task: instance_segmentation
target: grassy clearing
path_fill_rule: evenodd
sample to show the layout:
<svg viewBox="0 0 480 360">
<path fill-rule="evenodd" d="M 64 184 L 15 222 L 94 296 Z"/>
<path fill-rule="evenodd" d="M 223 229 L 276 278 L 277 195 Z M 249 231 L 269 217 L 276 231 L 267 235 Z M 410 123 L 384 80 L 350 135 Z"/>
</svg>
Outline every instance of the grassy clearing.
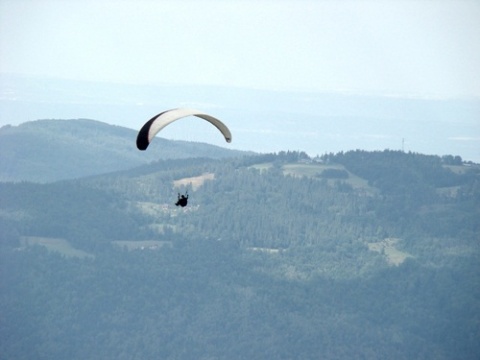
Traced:
<svg viewBox="0 0 480 360">
<path fill-rule="evenodd" d="M 265 171 L 269 169 L 273 166 L 273 163 L 264 163 L 260 164 L 255 164 L 250 167 L 260 171 Z"/>
<path fill-rule="evenodd" d="M 339 180 L 346 183 L 350 185 L 357 190 L 362 190 L 367 193 L 372 194 L 376 192 L 375 188 L 370 186 L 366 180 L 348 171 L 343 165 L 335 164 L 310 164 L 294 163 L 290 164 L 283 165 L 283 171 L 285 175 L 300 177 L 304 176 L 313 178 L 322 179 L 321 174 L 324 171 L 330 169 L 347 171 L 348 175 L 348 179 L 327 179 L 328 183 L 332 185 L 335 182 Z"/>
<path fill-rule="evenodd" d="M 308 177 L 317 177 L 324 170 L 328 168 L 343 169 L 343 167 L 333 166 L 328 166 L 320 164 L 312 164 L 294 163 L 290 163 L 292 164 L 287 164 L 283 166 L 283 174 L 288 175 L 299 177 L 305 176 Z"/>
<path fill-rule="evenodd" d="M 391 265 L 397 266 L 404 262 L 408 258 L 413 256 L 403 251 L 398 250 L 395 246 L 399 241 L 399 239 L 393 238 L 387 238 L 382 241 L 373 243 L 369 243 L 367 244 L 370 251 L 374 251 L 384 255 L 386 258 L 387 262 Z"/>
<path fill-rule="evenodd" d="M 172 247 L 172 242 L 168 241 L 144 240 L 146 241 L 112 241 L 112 244 L 116 245 L 120 247 L 125 248 L 129 251 L 138 250 L 155 250 L 160 249 L 164 247 Z"/>
<path fill-rule="evenodd" d="M 78 249 L 73 248 L 67 240 L 59 238 L 52 238 L 29 236 L 24 236 L 20 238 L 22 247 L 26 247 L 30 246 L 37 245 L 45 246 L 48 251 L 52 251 L 57 252 L 67 257 L 88 258 L 94 258 L 94 255 Z"/>
<path fill-rule="evenodd" d="M 150 202 L 134 202 L 133 205 L 143 213 L 150 216 L 157 216 L 161 214 L 168 213 L 172 212 L 171 206 L 168 204 L 161 204 Z"/>
<path fill-rule="evenodd" d="M 177 226 L 164 223 L 153 223 L 149 225 L 148 224 L 148 228 L 154 231 L 158 234 L 165 234 L 166 230 L 171 230 L 169 231 L 175 232 L 177 228 Z"/>
<path fill-rule="evenodd" d="M 199 176 L 180 179 L 173 182 L 174 188 L 191 185 L 193 190 L 195 191 L 196 190 L 203 185 L 205 181 L 210 180 L 214 180 L 216 174 L 212 173 L 205 173 Z"/>
<path fill-rule="evenodd" d="M 464 174 L 469 171 L 474 170 L 480 170 L 480 165 L 478 164 L 467 164 L 465 165 L 443 165 L 443 167 L 448 169 L 457 174 Z"/>
<path fill-rule="evenodd" d="M 252 251 L 256 252 L 260 252 L 270 254 L 278 254 L 285 250 L 281 249 L 275 248 L 257 247 L 250 247 L 246 249 Z"/>
</svg>

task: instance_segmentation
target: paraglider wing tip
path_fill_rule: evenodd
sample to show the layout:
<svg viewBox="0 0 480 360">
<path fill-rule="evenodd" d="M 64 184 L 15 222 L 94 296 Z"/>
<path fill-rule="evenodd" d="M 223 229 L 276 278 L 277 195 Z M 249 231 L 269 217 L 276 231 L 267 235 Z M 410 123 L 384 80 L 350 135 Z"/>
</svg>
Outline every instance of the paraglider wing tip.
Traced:
<svg viewBox="0 0 480 360">
<path fill-rule="evenodd" d="M 145 150 L 146 150 L 149 144 L 147 141 L 142 141 L 141 139 L 137 139 L 136 145 L 137 145 L 138 150 L 144 151 Z"/>
<path fill-rule="evenodd" d="M 147 149 L 150 143 L 149 132 L 152 124 L 159 115 L 157 115 L 144 124 L 142 128 L 140 130 L 137 136 L 136 143 L 138 149 L 143 151 Z"/>
</svg>

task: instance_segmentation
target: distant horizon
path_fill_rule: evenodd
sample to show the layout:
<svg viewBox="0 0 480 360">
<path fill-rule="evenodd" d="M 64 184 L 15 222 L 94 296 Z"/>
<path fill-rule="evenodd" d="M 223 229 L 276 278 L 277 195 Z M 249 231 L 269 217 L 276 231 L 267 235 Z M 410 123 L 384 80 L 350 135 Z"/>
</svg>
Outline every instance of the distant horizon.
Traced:
<svg viewBox="0 0 480 360">
<path fill-rule="evenodd" d="M 389 92 L 377 90 L 367 90 L 348 88 L 327 89 L 305 88 L 279 88 L 259 87 L 243 85 L 232 85 L 208 83 L 152 82 L 127 82 L 108 80 L 81 79 L 70 77 L 53 76 L 43 74 L 27 73 L 5 72 L 0 71 L 0 77 L 4 76 L 18 78 L 58 81 L 74 82 L 86 84 L 99 84 L 119 86 L 156 87 L 177 87 L 196 88 L 200 87 L 205 88 L 232 88 L 253 91 L 260 91 L 286 93 L 325 94 L 352 96 L 356 96 L 409 99 L 430 100 L 453 100 L 480 101 L 480 94 L 460 95 L 442 95 L 434 93 L 429 93 L 410 91 L 411 92 L 393 91 Z M 2 84 L 0 84 L 0 91 L 5 91 Z"/>
<path fill-rule="evenodd" d="M 211 113 L 227 121 L 233 133 L 233 141 L 229 148 L 240 150 L 262 152 L 275 152 L 285 150 L 301 150 L 312 156 L 325 153 L 361 149 L 366 150 L 401 149 L 403 138 L 406 151 L 442 155 L 448 154 L 461 156 L 466 161 L 480 162 L 480 99 L 438 99 L 365 94 L 323 92 L 279 91 L 226 86 L 174 85 L 138 85 L 62 79 L 52 77 L 4 74 L 0 73 L 1 84 L 0 115 L 0 126 L 7 124 L 17 125 L 24 122 L 42 119 L 89 119 L 137 130 L 155 114 L 171 108 L 188 107 Z M 202 122 L 187 118 L 163 130 L 161 136 L 170 139 L 204 142 L 224 147 L 223 139 Z"/>
</svg>

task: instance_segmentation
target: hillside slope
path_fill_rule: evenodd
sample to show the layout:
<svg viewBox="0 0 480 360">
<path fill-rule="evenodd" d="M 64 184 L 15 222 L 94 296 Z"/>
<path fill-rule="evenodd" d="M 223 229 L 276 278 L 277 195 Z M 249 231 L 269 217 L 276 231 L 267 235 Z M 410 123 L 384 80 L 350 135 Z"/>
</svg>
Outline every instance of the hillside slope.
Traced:
<svg viewBox="0 0 480 360">
<path fill-rule="evenodd" d="M 195 159 L 163 160 L 120 172 L 48 184 L 0 183 L 0 245 L 2 326 L 0 330 L 0 351 L 8 358 L 130 359 L 134 358 L 197 359 L 399 359 L 478 359 L 479 349 L 480 279 L 479 262 L 480 166 L 458 162 L 452 157 L 443 158 L 395 151 L 373 152 L 358 151 L 327 155 L 314 161 L 301 153 L 286 152 L 233 159 Z M 190 192 L 189 205 L 182 209 L 175 207 L 177 192 Z"/>
<path fill-rule="evenodd" d="M 148 163 L 155 160 L 185 158 L 195 156 L 217 158 L 237 156 L 240 152 L 206 144 L 178 141 L 172 141 L 160 138 L 155 139 L 148 151 L 142 152 L 136 149 L 135 142 L 137 131 L 92 120 L 82 119 L 75 120 L 41 120 L 29 122 L 16 126 L 5 126 L 0 129 L 0 181 L 20 181 L 49 182 L 59 180 L 77 178 L 126 169 Z"/>
<path fill-rule="evenodd" d="M 65 238 L 84 251 L 117 240 L 128 241 L 152 240 L 171 241 L 179 237 L 206 239 L 221 239 L 237 246 L 268 251 L 293 253 L 310 249 L 308 264 L 298 263 L 295 255 L 290 259 L 297 273 L 307 277 L 317 274 L 346 277 L 361 275 L 358 271 L 376 269 L 375 252 L 386 260 L 389 254 L 397 254 L 404 261 L 410 252 L 415 258 L 424 257 L 430 261 L 433 253 L 444 259 L 442 254 L 475 251 L 478 238 L 479 196 L 479 167 L 470 165 L 444 165 L 442 158 L 390 151 L 372 153 L 357 151 L 325 156 L 322 162 L 314 162 L 294 153 L 247 157 L 220 161 L 204 158 L 164 160 L 128 170 L 83 179 L 47 184 L 5 184 L 1 186 L 2 211 L 0 218 L 6 221 L 4 228 L 21 236 L 33 236 Z M 173 206 L 178 192 L 190 191 L 189 205 L 183 210 Z M 343 253 L 350 253 L 351 257 L 338 257 Z M 322 266 L 310 266 L 318 261 Z M 435 243 L 443 243 L 437 250 Z M 284 261 L 290 258 L 285 254 Z"/>
</svg>

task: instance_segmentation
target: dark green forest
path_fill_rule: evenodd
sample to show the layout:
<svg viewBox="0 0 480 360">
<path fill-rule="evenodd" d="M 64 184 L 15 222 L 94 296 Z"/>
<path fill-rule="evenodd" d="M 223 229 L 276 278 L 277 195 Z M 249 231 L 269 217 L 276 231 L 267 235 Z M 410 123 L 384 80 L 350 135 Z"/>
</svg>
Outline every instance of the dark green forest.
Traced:
<svg viewBox="0 0 480 360">
<path fill-rule="evenodd" d="M 450 155 L 441 157 L 395 151 L 368 152 L 357 150 L 312 158 L 299 151 L 220 159 L 202 158 L 163 160 L 114 173 L 42 184 L 28 182 L 0 183 L 1 326 L 0 349 L 2 359 L 406 359 L 477 359 L 480 353 L 480 166 Z M 178 193 L 190 192 L 189 205 L 182 209 L 174 205 Z"/>
</svg>

